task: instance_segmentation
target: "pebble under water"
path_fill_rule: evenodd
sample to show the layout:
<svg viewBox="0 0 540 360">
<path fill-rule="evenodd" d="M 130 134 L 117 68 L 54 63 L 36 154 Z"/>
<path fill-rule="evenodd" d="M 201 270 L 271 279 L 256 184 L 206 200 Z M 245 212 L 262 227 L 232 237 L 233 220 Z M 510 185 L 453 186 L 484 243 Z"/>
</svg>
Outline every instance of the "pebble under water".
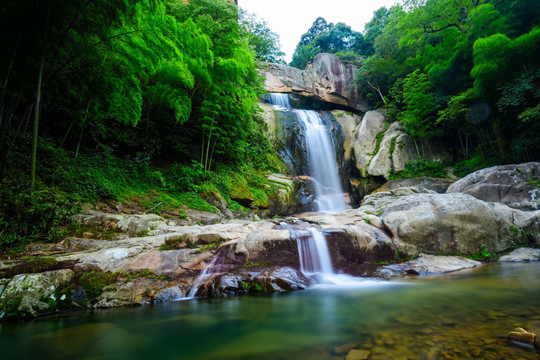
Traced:
<svg viewBox="0 0 540 360">
<path fill-rule="evenodd" d="M 507 333 L 519 325 L 540 335 L 540 263 L 522 264 L 488 265 L 478 268 L 438 276 L 410 278 L 388 282 L 366 282 L 365 286 L 344 287 L 326 286 L 283 294 L 243 296 L 226 299 L 199 299 L 140 307 L 61 314 L 26 322 L 9 322 L 0 324 L 0 345 L 3 359 L 269 359 L 344 359 L 351 349 L 364 350 L 353 353 L 360 359 L 540 359 L 540 350 L 510 344 L 506 338 Z"/>
</svg>

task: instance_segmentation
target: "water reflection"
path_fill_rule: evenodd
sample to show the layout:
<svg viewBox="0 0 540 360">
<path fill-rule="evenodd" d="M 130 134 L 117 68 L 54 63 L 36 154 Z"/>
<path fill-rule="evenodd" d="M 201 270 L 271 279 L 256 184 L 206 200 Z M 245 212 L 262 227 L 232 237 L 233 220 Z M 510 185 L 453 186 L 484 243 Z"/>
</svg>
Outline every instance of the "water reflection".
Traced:
<svg viewBox="0 0 540 360">
<path fill-rule="evenodd" d="M 176 359 L 280 359 L 318 358 L 323 359 L 344 358 L 346 354 L 338 354 L 335 348 L 345 344 L 369 351 L 371 360 L 397 358 L 420 359 L 468 358 L 497 359 L 508 358 L 539 359 L 539 352 L 510 346 L 505 340 L 506 333 L 514 327 L 540 324 L 538 305 L 540 294 L 540 263 L 533 264 L 485 266 L 479 269 L 438 276 L 387 283 L 401 286 L 369 286 L 350 288 L 339 287 L 315 288 L 303 291 L 265 296 L 246 296 L 227 299 L 199 299 L 187 302 L 176 302 L 145 307 L 74 313 L 20 323 L 5 323 L 0 325 L 0 345 L 3 350 L 2 359 L 33 359 L 37 358 L 66 359 L 134 359 L 153 358 Z"/>
</svg>

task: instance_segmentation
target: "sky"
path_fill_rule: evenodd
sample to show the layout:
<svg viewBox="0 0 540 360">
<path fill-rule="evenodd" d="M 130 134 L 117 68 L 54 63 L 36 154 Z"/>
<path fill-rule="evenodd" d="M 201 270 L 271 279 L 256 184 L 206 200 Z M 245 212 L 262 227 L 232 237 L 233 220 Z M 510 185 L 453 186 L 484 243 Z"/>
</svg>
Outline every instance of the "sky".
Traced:
<svg viewBox="0 0 540 360">
<path fill-rule="evenodd" d="M 306 33 L 317 17 L 321 16 L 328 22 L 338 23 L 343 22 L 351 27 L 354 31 L 362 32 L 365 24 L 372 19 L 373 12 L 383 6 L 389 7 L 398 2 L 398 0 L 238 0 L 238 6 L 249 12 L 254 13 L 266 20 L 271 31 L 277 33 L 280 37 L 281 49 L 286 54 L 285 61 L 289 63 L 302 34 Z"/>
</svg>

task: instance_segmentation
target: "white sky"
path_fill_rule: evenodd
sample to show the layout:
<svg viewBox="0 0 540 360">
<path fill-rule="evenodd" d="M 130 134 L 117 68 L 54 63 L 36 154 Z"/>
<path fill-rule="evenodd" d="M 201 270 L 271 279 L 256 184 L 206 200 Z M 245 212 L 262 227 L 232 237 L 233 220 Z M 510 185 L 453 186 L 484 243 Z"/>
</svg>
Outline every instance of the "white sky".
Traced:
<svg viewBox="0 0 540 360">
<path fill-rule="evenodd" d="M 321 16 L 329 23 L 343 22 L 356 31 L 362 32 L 365 24 L 372 19 L 373 12 L 383 6 L 389 7 L 400 1 L 396 0 L 238 0 L 238 5 L 248 12 L 253 13 L 266 20 L 271 31 L 277 33 L 280 37 L 281 49 L 286 54 L 285 61 L 289 63 L 302 34 L 306 33 L 317 17 Z"/>
</svg>

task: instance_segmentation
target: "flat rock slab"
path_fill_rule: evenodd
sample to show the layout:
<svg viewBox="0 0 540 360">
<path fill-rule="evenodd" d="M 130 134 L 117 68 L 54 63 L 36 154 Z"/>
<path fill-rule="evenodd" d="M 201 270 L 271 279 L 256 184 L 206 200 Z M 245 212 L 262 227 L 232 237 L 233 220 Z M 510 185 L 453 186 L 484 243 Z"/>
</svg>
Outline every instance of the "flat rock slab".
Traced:
<svg viewBox="0 0 540 360">
<path fill-rule="evenodd" d="M 456 271 L 463 269 L 470 268 L 482 265 L 483 263 L 466 258 L 455 256 L 443 256 L 420 254 L 420 256 L 413 260 L 400 264 L 385 266 L 380 272 L 383 276 L 404 274 L 427 275 L 437 274 Z"/>
<path fill-rule="evenodd" d="M 536 261 L 540 261 L 540 249 L 526 248 L 519 248 L 506 255 L 499 258 L 498 262 L 519 262 Z"/>
</svg>

